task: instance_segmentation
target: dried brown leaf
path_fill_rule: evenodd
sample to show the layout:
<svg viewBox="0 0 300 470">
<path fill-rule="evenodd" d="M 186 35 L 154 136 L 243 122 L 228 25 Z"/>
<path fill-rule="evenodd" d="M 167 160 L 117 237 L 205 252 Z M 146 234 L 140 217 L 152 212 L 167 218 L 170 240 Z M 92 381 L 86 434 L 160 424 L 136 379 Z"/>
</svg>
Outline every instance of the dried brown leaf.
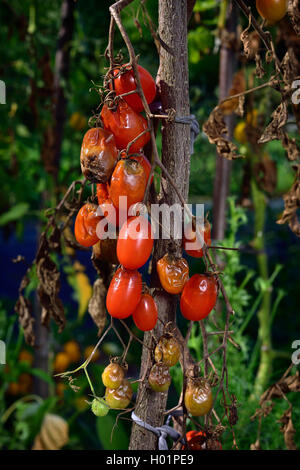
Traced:
<svg viewBox="0 0 300 470">
<path fill-rule="evenodd" d="M 34 324 L 35 320 L 32 316 L 32 306 L 29 300 L 27 299 L 21 294 L 16 304 L 15 309 L 19 317 L 19 321 L 24 331 L 25 340 L 30 346 L 34 346 L 35 344 Z"/>
<path fill-rule="evenodd" d="M 300 0 L 289 0 L 288 5 L 288 13 L 294 28 L 295 32 L 299 35 L 300 35 Z"/>
<path fill-rule="evenodd" d="M 292 407 L 289 407 L 289 408 L 282 416 L 279 420 L 279 421 L 282 425 L 280 429 L 281 432 L 283 433 L 284 437 L 285 444 L 288 450 L 297 450 L 294 439 L 296 431 L 293 425 L 292 418 Z"/>
<path fill-rule="evenodd" d="M 291 189 L 284 197 L 285 208 L 281 217 L 277 222 L 279 224 L 283 224 L 288 223 L 290 228 L 294 234 L 300 237 L 300 222 L 297 215 L 297 212 L 300 206 L 300 164 L 295 165 L 296 175 L 295 181 Z"/>
<path fill-rule="evenodd" d="M 275 110 L 272 115 L 272 120 L 270 124 L 269 124 L 260 138 L 258 143 L 262 144 L 274 140 L 280 140 L 281 136 L 281 131 L 282 127 L 286 124 L 288 117 L 288 109 L 287 102 L 283 101 Z"/>
<path fill-rule="evenodd" d="M 107 315 L 106 317 L 106 301 L 105 303 L 106 298 L 107 290 L 102 279 L 98 278 L 95 282 L 93 286 L 93 293 L 88 305 L 88 311 L 97 327 L 98 327 L 98 336 L 100 336 L 103 331 L 105 327 Z"/>
</svg>

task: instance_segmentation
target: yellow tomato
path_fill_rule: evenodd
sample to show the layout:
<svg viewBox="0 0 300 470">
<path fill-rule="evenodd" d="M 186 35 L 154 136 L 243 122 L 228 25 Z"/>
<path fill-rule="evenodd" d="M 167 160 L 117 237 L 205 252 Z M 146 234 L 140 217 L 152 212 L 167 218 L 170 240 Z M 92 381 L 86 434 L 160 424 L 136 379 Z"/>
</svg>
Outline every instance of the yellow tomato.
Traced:
<svg viewBox="0 0 300 470">
<path fill-rule="evenodd" d="M 60 373 L 65 372 L 68 367 L 71 361 L 70 362 L 70 358 L 66 352 L 59 352 L 56 356 L 55 358 L 53 367 L 55 372 Z"/>
<path fill-rule="evenodd" d="M 66 342 L 63 348 L 64 352 L 69 356 L 70 360 L 70 362 L 74 362 L 75 363 L 79 361 L 81 356 L 80 349 L 80 348 L 77 342 L 73 340 Z"/>
</svg>

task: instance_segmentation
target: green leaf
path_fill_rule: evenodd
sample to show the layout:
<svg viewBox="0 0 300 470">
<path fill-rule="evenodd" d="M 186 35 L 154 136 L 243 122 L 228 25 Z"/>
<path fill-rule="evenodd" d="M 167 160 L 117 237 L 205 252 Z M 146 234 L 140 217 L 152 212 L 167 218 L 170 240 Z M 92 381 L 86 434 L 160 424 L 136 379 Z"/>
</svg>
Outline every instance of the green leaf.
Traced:
<svg viewBox="0 0 300 470">
<path fill-rule="evenodd" d="M 13 207 L 8 211 L 4 213 L 0 216 L 0 226 L 3 226 L 13 221 L 15 221 L 21 218 L 28 212 L 29 208 L 29 204 L 27 203 L 19 203 Z"/>
<path fill-rule="evenodd" d="M 113 427 L 116 421 L 116 415 L 111 412 L 106 416 L 101 418 L 97 418 L 96 425 L 98 435 L 102 445 L 103 449 L 108 450 L 127 450 L 129 443 L 129 435 L 124 427 L 123 423 L 119 420 L 117 425 L 114 430 L 112 440 L 111 435 Z"/>
<path fill-rule="evenodd" d="M 194 7 L 194 11 L 195 11 L 199 12 L 209 10 L 214 8 L 217 7 L 217 1 L 215 0 L 197 0 Z"/>
</svg>

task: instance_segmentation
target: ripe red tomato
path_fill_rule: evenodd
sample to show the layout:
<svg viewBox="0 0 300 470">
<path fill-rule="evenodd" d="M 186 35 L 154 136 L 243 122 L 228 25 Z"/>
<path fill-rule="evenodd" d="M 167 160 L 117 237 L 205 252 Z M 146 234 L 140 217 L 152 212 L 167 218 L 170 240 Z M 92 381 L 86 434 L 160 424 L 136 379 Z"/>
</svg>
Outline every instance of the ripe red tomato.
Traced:
<svg viewBox="0 0 300 470">
<path fill-rule="evenodd" d="M 121 150 L 126 149 L 128 144 L 146 130 L 148 126 L 146 119 L 141 115 L 137 113 L 124 101 L 120 100 L 115 110 L 108 108 L 107 104 L 104 104 L 101 113 L 101 118 L 104 124 L 104 128 L 112 132 L 115 138 L 117 148 Z M 139 137 L 130 147 L 130 153 L 138 153 L 147 143 L 150 139 L 150 133 L 148 132 Z"/>
<path fill-rule="evenodd" d="M 189 223 L 185 229 L 185 235 L 183 239 L 184 248 L 187 254 L 191 255 L 190 256 L 198 258 L 203 257 L 203 250 L 201 245 L 201 241 L 196 237 L 196 232 L 193 227 L 193 223 Z M 211 245 L 211 228 L 209 222 L 206 221 L 204 227 L 204 231 L 199 231 L 204 239 L 205 244 L 209 246 Z M 196 244 L 192 249 L 188 249 L 188 246 L 192 244 Z"/>
<path fill-rule="evenodd" d="M 108 290 L 106 300 L 106 306 L 109 313 L 112 317 L 122 319 L 129 317 L 133 313 L 141 299 L 142 289 L 142 279 L 140 273 L 136 270 L 131 271 L 121 267 L 116 272 L 113 277 Z"/>
<path fill-rule="evenodd" d="M 99 239 L 96 233 L 96 229 L 99 221 L 103 218 L 97 214 L 97 205 L 95 204 L 87 203 L 80 209 L 76 217 L 74 230 L 76 239 L 79 244 L 86 247 L 90 247 L 97 243 Z"/>
<path fill-rule="evenodd" d="M 197 321 L 201 320 L 208 316 L 215 305 L 217 298 L 218 290 L 217 281 L 213 275 L 195 274 L 187 282 L 184 287 L 181 297 L 180 306 L 182 315 L 188 320 Z"/>
<path fill-rule="evenodd" d="M 287 4 L 288 4 L 287 0 L 256 0 L 256 7 L 261 17 L 267 20 L 272 23 L 278 22 L 280 20 L 286 15 L 287 11 Z"/>
<path fill-rule="evenodd" d="M 110 179 L 117 160 L 118 152 L 114 136 L 111 132 L 100 128 L 91 128 L 86 133 L 83 139 L 80 157 L 82 173 L 89 181 L 96 183 L 104 183 Z"/>
<path fill-rule="evenodd" d="M 151 171 L 151 165 L 149 161 L 145 155 L 141 154 L 139 155 L 135 155 L 129 158 L 132 160 L 138 161 L 143 167 L 143 168 L 145 172 L 147 184 Z M 124 154 L 121 155 L 122 158 L 126 158 L 126 155 Z M 153 175 L 152 175 L 150 184 L 152 184 L 153 180 Z"/>
<path fill-rule="evenodd" d="M 183 450 L 204 450 L 205 448 L 205 442 L 207 438 L 206 432 L 202 431 L 196 431 L 192 430 L 194 431 L 187 431 L 186 436 L 187 446 L 183 446 Z"/>
<path fill-rule="evenodd" d="M 136 161 L 128 159 L 121 159 L 116 166 L 112 176 L 109 190 L 109 194 L 113 203 L 116 208 L 120 208 L 120 203 L 119 196 L 127 196 L 127 205 L 128 209 L 133 205 L 143 200 L 147 184 L 145 172 L 142 165 Z"/>
<path fill-rule="evenodd" d="M 133 270 L 142 267 L 147 261 L 151 254 L 154 242 L 151 225 L 143 216 L 137 216 L 135 217 L 130 217 L 123 225 L 120 231 L 117 246 L 117 254 L 119 262 L 127 269 Z"/>
<path fill-rule="evenodd" d="M 97 197 L 99 206 L 98 213 L 104 217 L 109 225 L 118 227 L 121 224 L 122 225 L 127 218 L 127 213 L 123 214 L 123 211 L 121 215 L 119 209 L 114 206 L 112 201 L 109 195 L 109 187 L 108 183 L 104 184 L 97 184 Z"/>
<path fill-rule="evenodd" d="M 136 85 L 133 71 L 129 63 L 125 72 L 114 79 L 114 83 L 116 94 L 119 95 L 130 92 L 131 91 L 136 90 Z M 154 100 L 156 93 L 156 86 L 154 80 L 148 71 L 139 65 L 138 64 L 138 69 L 141 83 L 142 87 L 146 100 L 148 104 Z M 137 93 L 124 96 L 124 100 L 137 112 L 142 112 L 144 109 L 141 99 Z M 116 68 L 114 71 L 115 76 L 119 74 L 120 69 Z"/>
<path fill-rule="evenodd" d="M 189 273 L 189 267 L 187 261 L 183 258 L 176 258 L 166 253 L 157 263 L 157 272 L 162 286 L 168 293 L 173 294 L 178 294 L 182 292 L 184 286 L 188 279 Z"/>
<path fill-rule="evenodd" d="M 157 322 L 158 317 L 158 313 L 156 304 L 153 298 L 150 294 L 143 294 L 140 301 L 132 315 L 135 325 L 142 331 L 148 331 L 152 330 L 155 326 Z"/>
</svg>

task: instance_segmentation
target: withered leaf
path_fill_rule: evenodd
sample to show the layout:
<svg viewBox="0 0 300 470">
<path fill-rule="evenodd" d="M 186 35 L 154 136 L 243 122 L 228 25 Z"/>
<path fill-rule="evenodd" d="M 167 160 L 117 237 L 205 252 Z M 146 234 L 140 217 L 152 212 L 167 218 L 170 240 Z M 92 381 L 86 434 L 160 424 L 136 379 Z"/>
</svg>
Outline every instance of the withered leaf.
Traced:
<svg viewBox="0 0 300 470">
<path fill-rule="evenodd" d="M 288 13 L 291 19 L 295 31 L 299 36 L 300 34 L 300 0 L 289 0 L 288 5 Z"/>
<path fill-rule="evenodd" d="M 229 115 L 238 110 L 238 114 L 243 115 L 243 107 L 244 101 L 239 99 L 239 96 L 234 98 L 226 99 L 220 103 L 220 108 L 225 115 Z M 245 75 L 243 68 L 234 75 L 233 79 L 232 86 L 228 94 L 228 98 L 239 94 L 244 92 L 246 87 Z"/>
<path fill-rule="evenodd" d="M 288 117 L 288 109 L 287 102 L 283 101 L 275 110 L 272 114 L 272 119 L 271 123 L 267 127 L 259 140 L 260 144 L 266 143 L 273 140 L 280 140 L 281 135 L 280 132 L 281 128 L 286 124 Z"/>
<path fill-rule="evenodd" d="M 93 293 L 88 305 L 88 311 L 97 327 L 98 327 L 98 336 L 100 336 L 103 331 L 105 327 L 106 321 L 106 298 L 107 290 L 102 279 L 98 278 L 94 283 L 93 288 Z"/>
<path fill-rule="evenodd" d="M 297 450 L 294 439 L 296 431 L 293 425 L 292 418 L 292 407 L 289 407 L 289 408 L 282 416 L 279 421 L 282 425 L 280 429 L 281 432 L 283 433 L 284 437 L 285 444 L 288 450 Z"/>
<path fill-rule="evenodd" d="M 287 153 L 287 156 L 290 161 L 293 161 L 300 160 L 300 150 L 296 143 L 296 139 L 289 137 L 287 133 L 283 131 L 282 130 L 281 137 L 282 144 L 285 149 Z"/>
<path fill-rule="evenodd" d="M 19 321 L 24 331 L 25 340 L 30 346 L 34 346 L 35 344 L 34 324 L 35 320 L 32 316 L 32 306 L 29 300 L 27 299 L 21 294 L 15 306 L 15 310 L 19 317 Z"/>
<path fill-rule="evenodd" d="M 296 178 L 294 183 L 291 189 L 284 197 L 284 201 L 285 207 L 281 217 L 277 222 L 279 224 L 283 224 L 288 223 L 290 228 L 294 234 L 300 237 L 300 222 L 297 215 L 297 211 L 300 206 L 300 164 L 294 166 L 296 173 Z"/>
<path fill-rule="evenodd" d="M 260 54 L 257 52 L 255 55 L 256 71 L 256 75 L 258 78 L 262 78 L 265 74 L 265 69 L 264 71 L 262 60 Z"/>
<path fill-rule="evenodd" d="M 219 155 L 231 160 L 244 157 L 238 154 L 238 150 L 236 146 L 232 142 L 227 140 L 224 136 L 228 134 L 228 130 L 226 125 L 224 121 L 224 116 L 220 108 L 221 107 L 216 107 L 211 113 L 208 119 L 203 126 L 203 130 L 208 137 L 210 143 L 215 144 Z"/>
</svg>

